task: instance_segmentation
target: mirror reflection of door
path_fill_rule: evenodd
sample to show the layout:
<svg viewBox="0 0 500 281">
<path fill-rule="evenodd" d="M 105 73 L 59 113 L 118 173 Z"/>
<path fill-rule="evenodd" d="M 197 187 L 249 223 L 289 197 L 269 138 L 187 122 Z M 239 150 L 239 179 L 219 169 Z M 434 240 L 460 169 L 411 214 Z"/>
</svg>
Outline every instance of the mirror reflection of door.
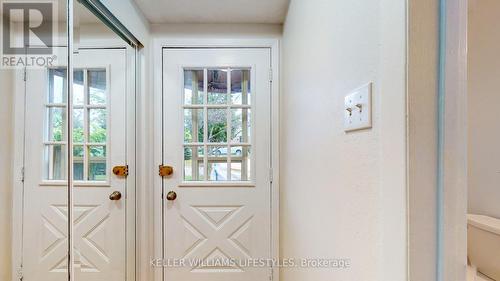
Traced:
<svg viewBox="0 0 500 281">
<path fill-rule="evenodd" d="M 169 262 L 182 261 L 184 266 L 166 266 L 164 280 L 207 281 L 269 281 L 271 270 L 269 265 L 254 265 L 246 262 L 256 259 L 270 259 L 271 249 L 270 150 L 270 116 L 271 84 L 269 80 L 270 62 L 270 50 L 266 48 L 256 49 L 165 49 L 163 53 L 164 119 L 164 163 L 173 167 L 175 173 L 163 180 L 165 198 L 164 219 L 164 256 Z"/>
<path fill-rule="evenodd" d="M 111 173 L 112 167 L 126 163 L 126 87 L 126 49 L 85 49 L 75 54 L 73 93 L 73 136 L 74 204 L 73 208 L 75 277 L 79 280 L 125 280 L 126 264 L 126 196 L 118 200 L 110 200 L 110 194 L 116 192 L 126 195 L 126 180 Z M 66 69 L 63 65 L 39 70 L 28 70 L 26 82 L 26 143 L 25 176 L 23 230 L 23 270 L 24 280 L 50 281 L 67 280 L 68 211 L 66 177 L 67 171 L 66 112 Z"/>
</svg>

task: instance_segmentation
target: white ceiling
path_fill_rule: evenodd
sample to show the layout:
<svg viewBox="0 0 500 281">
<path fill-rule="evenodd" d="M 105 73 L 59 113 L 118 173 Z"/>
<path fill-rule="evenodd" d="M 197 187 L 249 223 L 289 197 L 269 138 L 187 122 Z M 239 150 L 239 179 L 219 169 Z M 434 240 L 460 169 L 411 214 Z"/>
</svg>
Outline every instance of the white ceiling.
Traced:
<svg viewBox="0 0 500 281">
<path fill-rule="evenodd" d="M 135 0 L 135 1 L 146 17 L 152 24 L 159 23 L 271 23 L 275 24 L 283 23 L 288 9 L 289 0 Z"/>
</svg>

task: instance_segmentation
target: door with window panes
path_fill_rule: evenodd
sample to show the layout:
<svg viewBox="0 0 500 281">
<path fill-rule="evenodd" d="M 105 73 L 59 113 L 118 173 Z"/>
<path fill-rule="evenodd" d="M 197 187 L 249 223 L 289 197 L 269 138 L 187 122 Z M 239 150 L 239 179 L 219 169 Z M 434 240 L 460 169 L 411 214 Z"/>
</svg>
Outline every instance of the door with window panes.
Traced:
<svg viewBox="0 0 500 281">
<path fill-rule="evenodd" d="M 165 280 L 204 281 L 259 281 L 270 280 L 270 264 L 253 264 L 254 260 L 267 260 L 271 257 L 270 168 L 270 128 L 271 114 L 270 49 L 265 48 L 245 49 L 222 49 L 163 49 L 163 137 L 164 165 L 172 166 L 174 173 L 163 180 L 164 208 L 164 256 L 167 260 L 164 272 Z"/>
<path fill-rule="evenodd" d="M 126 179 L 113 175 L 111 167 L 126 164 L 126 98 L 126 51 L 122 49 L 100 50 L 81 50 L 75 56 L 73 94 L 73 135 L 74 205 L 73 209 L 75 280 L 125 280 L 126 264 L 126 213 Z M 68 216 L 67 193 L 67 145 L 66 138 L 67 128 L 66 91 L 67 79 L 66 68 L 55 66 L 49 69 L 28 69 L 26 83 L 26 142 L 25 177 L 23 230 L 23 253 L 24 281 L 54 281 L 67 279 Z M 119 200 L 110 200 L 110 196 L 114 191 L 123 194 Z"/>
</svg>

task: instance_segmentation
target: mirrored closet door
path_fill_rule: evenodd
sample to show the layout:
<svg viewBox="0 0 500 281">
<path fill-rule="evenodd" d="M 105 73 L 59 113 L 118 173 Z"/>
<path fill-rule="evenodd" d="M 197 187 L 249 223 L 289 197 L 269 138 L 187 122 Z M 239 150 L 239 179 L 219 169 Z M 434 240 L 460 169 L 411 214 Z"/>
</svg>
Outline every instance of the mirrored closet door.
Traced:
<svg viewBox="0 0 500 281">
<path fill-rule="evenodd" d="M 15 84 L 16 123 L 15 163 L 22 171 L 22 179 L 14 184 L 13 203 L 13 221 L 12 280 L 37 281 L 56 281 L 60 280 L 97 281 L 103 280 L 120 281 L 135 280 L 135 209 L 134 152 L 136 71 L 136 54 L 141 45 L 99 0 L 60 0 L 53 2 L 50 26 L 57 31 L 45 36 L 53 38 L 50 56 L 54 61 L 37 67 L 26 67 L 17 72 Z"/>
</svg>

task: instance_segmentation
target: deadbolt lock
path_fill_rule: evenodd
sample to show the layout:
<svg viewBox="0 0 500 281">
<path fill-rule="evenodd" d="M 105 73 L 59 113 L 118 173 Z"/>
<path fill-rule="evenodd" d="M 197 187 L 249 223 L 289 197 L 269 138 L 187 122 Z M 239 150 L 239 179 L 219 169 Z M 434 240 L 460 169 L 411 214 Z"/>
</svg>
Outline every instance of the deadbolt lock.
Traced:
<svg viewBox="0 0 500 281">
<path fill-rule="evenodd" d="M 173 168 L 172 166 L 160 165 L 159 168 L 159 174 L 162 178 L 163 177 L 169 176 L 173 174 Z"/>
<path fill-rule="evenodd" d="M 117 166 L 113 167 L 113 174 L 115 174 L 117 176 L 123 177 L 127 177 L 129 175 L 128 166 L 129 165 L 124 165 L 126 166 Z"/>
</svg>

